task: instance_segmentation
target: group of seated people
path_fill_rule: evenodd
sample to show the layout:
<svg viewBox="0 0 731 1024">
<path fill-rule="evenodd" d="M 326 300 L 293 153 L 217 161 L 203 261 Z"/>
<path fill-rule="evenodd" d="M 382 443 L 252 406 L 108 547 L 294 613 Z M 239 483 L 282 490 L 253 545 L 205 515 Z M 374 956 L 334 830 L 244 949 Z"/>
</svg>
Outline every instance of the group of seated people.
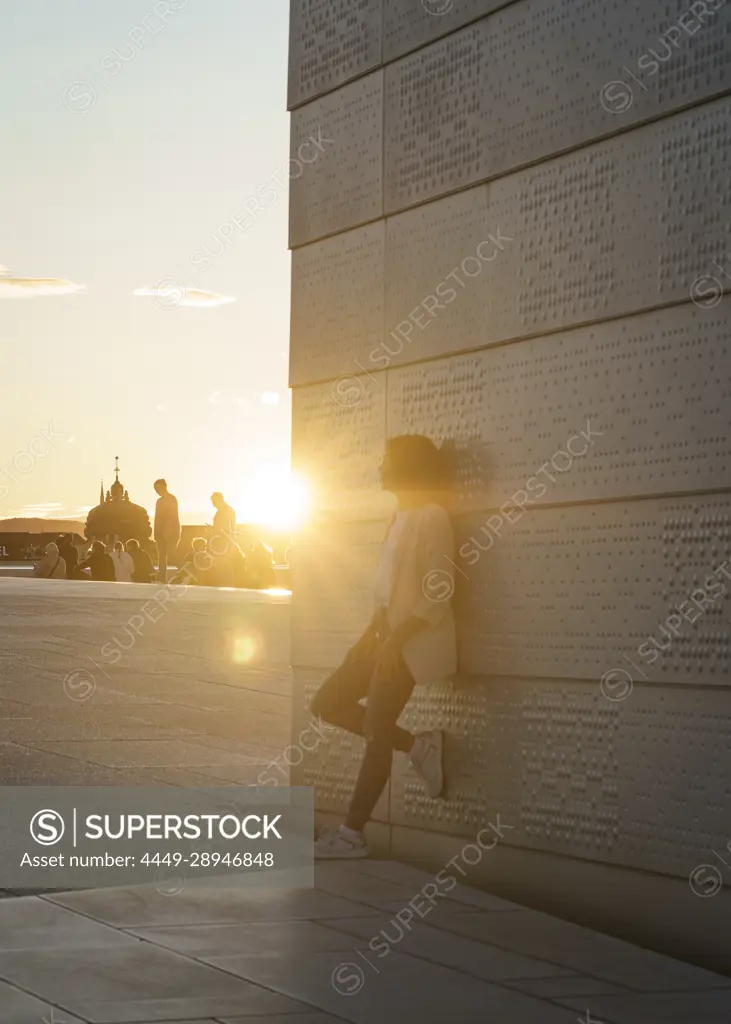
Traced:
<svg viewBox="0 0 731 1024">
<path fill-rule="evenodd" d="M 142 548 L 137 540 L 131 539 L 125 544 L 118 540 L 109 552 L 102 541 L 94 541 L 86 558 L 81 559 L 70 535 L 59 538 L 58 544 L 52 542 L 47 545 L 42 560 L 36 565 L 34 575 L 44 578 L 105 581 L 151 583 L 155 576 L 155 569 L 149 553 Z"/>
<path fill-rule="evenodd" d="M 102 541 L 94 541 L 86 558 L 81 558 L 70 534 L 46 545 L 42 559 L 35 565 L 34 574 L 39 577 L 51 579 L 68 579 L 119 582 L 150 583 L 157 580 L 157 573 L 150 554 L 134 539 L 115 542 L 110 551 Z M 174 584 L 213 586 L 233 586 L 241 588 L 266 589 L 274 585 L 275 579 L 272 550 L 259 540 L 251 538 L 244 550 L 235 545 L 223 556 L 215 557 L 208 552 L 208 543 L 204 537 L 192 540 L 191 549 L 175 558 L 179 570 L 170 581 Z"/>
<path fill-rule="evenodd" d="M 209 551 L 207 539 L 198 537 L 193 540 L 189 550 L 177 560 L 180 571 L 170 580 L 174 584 L 191 583 L 204 586 L 224 586 L 253 589 L 267 589 L 274 586 L 275 578 L 272 550 L 261 541 L 252 537 L 248 538 L 244 549 L 238 545 L 228 546 L 224 554 L 216 555 Z"/>
</svg>

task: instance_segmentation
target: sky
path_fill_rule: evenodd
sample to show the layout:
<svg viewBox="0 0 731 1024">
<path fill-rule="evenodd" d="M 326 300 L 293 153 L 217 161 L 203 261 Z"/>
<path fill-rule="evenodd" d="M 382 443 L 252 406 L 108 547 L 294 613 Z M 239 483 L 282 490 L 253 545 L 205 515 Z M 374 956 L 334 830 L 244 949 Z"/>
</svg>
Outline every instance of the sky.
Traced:
<svg viewBox="0 0 731 1024">
<path fill-rule="evenodd" d="M 208 522 L 211 491 L 222 490 L 244 521 L 256 519 L 263 475 L 279 481 L 289 467 L 291 418 L 288 373 L 290 258 L 287 248 L 289 122 L 286 107 L 288 0 L 126 0 L 121 5 L 89 0 L 0 0 L 0 485 L 0 518 L 37 514 L 80 519 L 112 482 L 115 455 L 132 501 L 153 508 L 153 481 L 163 475 L 179 500 L 183 522 Z M 268 208 L 243 212 L 247 200 L 273 178 Z M 215 305 L 202 306 L 196 292 L 213 293 Z M 18 278 L 51 279 L 45 285 L 16 283 Z"/>
</svg>

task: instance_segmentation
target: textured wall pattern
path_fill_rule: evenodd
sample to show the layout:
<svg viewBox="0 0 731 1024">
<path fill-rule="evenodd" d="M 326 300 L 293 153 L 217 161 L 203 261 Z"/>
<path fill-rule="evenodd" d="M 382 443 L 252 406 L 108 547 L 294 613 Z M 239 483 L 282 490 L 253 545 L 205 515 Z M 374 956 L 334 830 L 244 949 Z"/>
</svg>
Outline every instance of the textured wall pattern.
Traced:
<svg viewBox="0 0 731 1024">
<path fill-rule="evenodd" d="M 438 689 L 419 690 L 401 721 L 412 730 L 440 727 L 448 732 L 447 764 L 450 786 L 445 800 L 430 801 L 406 760 L 397 755 L 391 782 L 373 818 L 412 828 L 472 837 L 497 815 L 514 829 L 504 839 L 508 844 L 686 877 L 710 849 L 724 850 L 729 839 L 721 809 L 728 805 L 727 749 L 731 739 L 731 700 L 727 691 L 637 689 L 626 702 L 608 702 L 594 685 L 495 678 L 486 683 L 467 678 Z M 333 730 L 300 767 L 300 784 L 316 786 L 320 810 L 341 813 L 347 806 L 362 754 L 362 742 Z M 302 708 L 310 701 L 323 676 L 322 671 L 297 669 L 295 693 Z M 304 715 L 296 728 L 305 727 Z"/>
<path fill-rule="evenodd" d="M 291 151 L 293 160 L 301 156 L 301 146 L 314 138 L 322 141 L 317 160 L 312 159 L 310 147 L 307 151 L 308 166 L 301 172 L 298 167 L 290 182 L 290 243 L 293 247 L 340 230 L 346 224 L 354 225 L 372 220 L 382 215 L 383 175 L 382 159 L 383 137 L 383 73 L 379 71 L 294 112 L 291 123 Z"/>
<path fill-rule="evenodd" d="M 478 676 L 491 674 L 598 680 L 611 669 L 622 668 L 637 682 L 665 682 L 727 686 L 731 677 L 731 498 L 653 499 L 527 511 L 508 516 L 490 513 L 455 516 L 457 597 L 459 614 L 461 671 Z M 294 664 L 334 668 L 370 617 L 378 548 L 384 534 L 384 521 L 326 530 L 321 537 L 299 544 L 293 565 L 297 585 L 292 654 Z"/>
<path fill-rule="evenodd" d="M 332 107 L 323 99 L 305 105 L 292 118 L 297 126 L 306 115 L 328 121 L 335 139 L 331 163 L 353 162 L 354 148 L 375 132 L 365 124 L 377 105 L 385 120 L 384 187 L 386 213 L 392 213 L 485 179 L 489 179 L 719 95 L 731 89 L 731 8 L 726 6 L 691 26 L 687 20 L 689 4 L 684 0 L 649 3 L 631 0 L 523 0 L 474 22 L 476 8 L 496 7 L 477 0 L 459 0 L 443 18 L 427 14 L 420 0 L 386 4 L 386 47 L 397 22 L 407 28 L 409 16 L 441 34 L 450 18 L 473 23 L 367 76 L 364 81 L 341 91 L 337 125 Z M 336 211 L 319 209 L 320 193 L 300 191 L 291 207 L 301 220 L 293 224 L 291 244 L 298 245 L 336 230 L 343 230 L 367 219 L 362 205 L 341 204 Z M 354 74 L 375 66 L 375 24 L 372 13 L 362 12 L 364 28 L 356 37 L 364 58 Z M 341 64 L 334 58 L 318 80 L 340 75 Z M 354 11 L 341 20 L 345 37 L 354 30 Z M 330 22 L 325 33 L 337 50 L 338 31 Z M 357 131 L 347 131 L 347 117 L 357 122 Z M 352 99 L 361 89 L 368 97 L 355 104 Z M 337 0 L 340 6 L 354 8 L 353 0 Z M 689 28 L 676 31 L 683 15 Z"/>
<path fill-rule="evenodd" d="M 382 40 L 382 0 L 292 0 L 290 22 L 290 68 L 288 98 L 290 108 L 346 82 L 379 65 L 381 60 Z"/>
<path fill-rule="evenodd" d="M 546 488 L 530 488 L 531 506 L 712 489 L 731 477 L 731 296 L 710 310 L 690 303 L 469 354 L 426 361 L 294 390 L 295 456 L 300 469 L 320 482 L 320 506 L 344 519 L 386 518 L 391 504 L 379 489 L 377 471 L 385 436 L 403 433 L 427 433 L 440 443 L 452 441 L 457 451 L 457 511 L 498 509 L 537 475 Z M 576 457 L 561 455 L 569 444 Z M 589 448 L 581 432 L 591 434 Z"/>
<path fill-rule="evenodd" d="M 728 685 L 731 674 L 731 597 L 729 593 L 707 603 L 678 625 L 677 635 L 665 625 L 670 615 L 731 558 L 731 498 L 668 499 L 533 511 L 512 524 L 506 521 L 490 526 L 486 517 L 474 516 L 458 520 L 459 565 L 468 578 L 461 577 L 461 666 L 469 672 L 598 679 L 613 666 L 628 667 L 623 656 L 634 657 L 647 680 Z M 637 647 L 652 637 L 666 650 L 651 664 L 638 658 Z"/>
<path fill-rule="evenodd" d="M 295 293 L 299 287 L 300 263 L 306 261 L 310 275 L 320 277 L 329 300 L 294 317 L 291 381 L 296 385 L 433 357 L 689 299 L 694 283 L 710 273 L 724 290 L 731 290 L 731 190 L 727 182 L 731 159 L 731 100 L 725 99 L 542 164 L 537 167 L 387 219 L 382 252 L 367 244 L 374 236 L 374 224 L 342 235 L 350 248 L 366 245 L 374 260 L 385 260 L 381 276 L 385 317 L 378 336 L 368 309 L 360 324 L 352 318 L 351 289 L 360 285 L 347 275 L 330 276 L 329 260 L 334 244 L 332 238 L 297 250 L 293 271 Z M 375 287 L 378 268 L 369 269 Z"/>
<path fill-rule="evenodd" d="M 332 365 L 332 352 L 339 352 L 343 375 L 360 374 L 369 368 L 368 355 L 382 340 L 384 309 L 384 266 L 385 224 L 380 222 L 295 251 L 292 260 L 292 315 L 290 377 L 293 384 L 313 377 L 313 371 L 322 366 L 320 377 L 327 376 L 326 368 Z M 354 344 L 367 363 L 359 367 Z"/>
<path fill-rule="evenodd" d="M 384 0 L 384 60 L 389 62 L 402 55 L 457 29 L 478 18 L 505 5 L 510 0 L 413 0 Z"/>
<path fill-rule="evenodd" d="M 497 814 L 515 827 L 507 841 L 516 845 L 687 876 L 703 850 L 724 849 L 728 837 L 717 810 L 727 805 L 729 795 L 724 754 L 731 738 L 731 703 L 728 692 L 636 690 L 625 702 L 608 703 L 593 685 L 497 678 L 484 685 L 465 684 L 453 687 L 447 697 L 423 691 L 405 719 L 415 729 L 437 720 L 456 738 L 447 757 L 453 783 L 446 801 L 429 801 L 407 764 L 399 759 L 391 787 L 391 816 L 398 823 L 424 829 L 474 835 L 478 828 Z M 687 751 L 683 760 L 678 757 L 679 747 Z"/>
<path fill-rule="evenodd" d="M 448 732 L 448 791 L 444 800 L 430 801 L 402 758 L 374 817 L 410 829 L 465 837 L 499 813 L 514 827 L 506 841 L 513 846 L 682 877 L 725 844 L 731 722 L 731 7 L 682 0 L 400 0 L 335 3 L 329 26 L 313 0 L 294 0 L 291 88 L 293 149 L 319 128 L 333 141 L 291 190 L 293 461 L 316 484 L 319 519 L 297 541 L 293 558 L 293 653 L 300 729 L 313 691 L 358 635 L 370 614 L 378 551 L 393 504 L 377 486 L 384 440 L 404 432 L 423 432 L 452 447 L 458 472 L 454 508 L 460 672 L 459 679 L 416 692 L 404 720 L 414 730 L 440 726 Z M 299 780 L 315 786 L 321 810 L 345 810 L 363 743 L 334 732 L 299 767 Z M 357 46 L 346 43 L 358 17 L 362 23 Z"/>
<path fill-rule="evenodd" d="M 317 508 L 344 521 L 386 517 L 390 514 L 391 502 L 378 486 L 378 467 L 381 454 L 374 452 L 374 439 L 386 439 L 386 421 L 385 377 L 381 378 L 380 386 L 366 378 L 367 390 L 359 378 L 346 378 L 332 384 L 317 385 L 295 391 L 293 401 L 293 415 L 300 426 L 293 439 L 292 465 L 304 478 L 318 480 Z"/>
<path fill-rule="evenodd" d="M 505 258 L 496 262 L 496 329 L 498 337 L 512 337 L 688 298 L 694 279 L 731 247 L 731 192 L 724 183 L 731 154 L 731 101 L 723 99 L 691 113 L 682 114 L 539 167 L 502 179 L 490 187 L 490 215 L 499 224 L 516 223 L 516 245 L 506 247 Z"/>
<path fill-rule="evenodd" d="M 386 208 L 388 213 L 475 181 L 491 177 L 714 95 L 731 88 L 731 10 L 721 9 L 713 20 L 674 47 L 660 42 L 661 34 L 689 9 L 686 0 L 652 3 L 623 0 L 610 4 L 602 0 L 523 0 L 388 67 L 386 74 Z M 432 88 L 438 75 L 441 88 Z"/>
</svg>

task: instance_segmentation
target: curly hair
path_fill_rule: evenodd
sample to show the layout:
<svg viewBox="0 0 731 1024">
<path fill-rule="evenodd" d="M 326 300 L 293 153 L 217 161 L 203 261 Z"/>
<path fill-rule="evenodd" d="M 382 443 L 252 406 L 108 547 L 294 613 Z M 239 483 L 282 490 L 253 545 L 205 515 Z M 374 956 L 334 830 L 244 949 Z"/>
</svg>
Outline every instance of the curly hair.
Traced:
<svg viewBox="0 0 731 1024">
<path fill-rule="evenodd" d="M 386 444 L 392 480 L 401 488 L 417 490 L 439 490 L 447 487 L 450 474 L 444 451 L 426 436 L 414 434 L 397 436 L 389 439 Z"/>
</svg>

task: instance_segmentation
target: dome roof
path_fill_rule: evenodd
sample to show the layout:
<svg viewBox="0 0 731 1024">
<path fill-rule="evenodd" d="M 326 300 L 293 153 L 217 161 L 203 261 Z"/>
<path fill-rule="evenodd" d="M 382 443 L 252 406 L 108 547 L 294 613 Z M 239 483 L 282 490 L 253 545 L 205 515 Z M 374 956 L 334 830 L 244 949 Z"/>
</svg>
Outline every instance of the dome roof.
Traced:
<svg viewBox="0 0 731 1024">
<path fill-rule="evenodd" d="M 145 508 L 130 501 L 129 496 L 119 478 L 118 456 L 115 460 L 115 481 L 104 498 L 103 483 L 100 496 L 100 504 L 90 510 L 87 518 L 85 531 L 87 540 L 107 540 L 116 538 L 124 541 L 135 539 L 142 543 L 148 541 L 152 532 L 148 513 Z"/>
</svg>

